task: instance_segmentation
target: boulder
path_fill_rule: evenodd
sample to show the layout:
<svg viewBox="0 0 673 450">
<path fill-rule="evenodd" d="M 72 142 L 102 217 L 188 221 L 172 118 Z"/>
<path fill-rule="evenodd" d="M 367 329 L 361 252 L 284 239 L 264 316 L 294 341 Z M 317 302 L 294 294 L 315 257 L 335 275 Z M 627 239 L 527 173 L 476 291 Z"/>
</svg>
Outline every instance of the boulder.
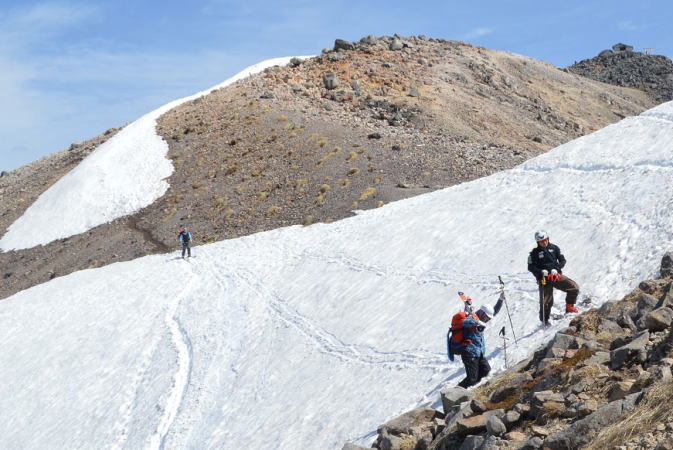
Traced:
<svg viewBox="0 0 673 450">
<path fill-rule="evenodd" d="M 662 257 L 660 273 L 662 278 L 669 277 L 673 275 L 673 252 L 667 252 Z"/>
<path fill-rule="evenodd" d="M 593 355 L 589 358 L 577 364 L 578 367 L 594 366 L 607 365 L 610 361 L 610 352 L 604 351 L 598 351 Z"/>
<path fill-rule="evenodd" d="M 637 331 L 637 328 L 630 315 L 625 312 L 626 311 L 621 311 L 617 318 L 617 322 L 621 327 L 626 328 L 632 331 L 633 332 Z"/>
<path fill-rule="evenodd" d="M 507 429 L 511 429 L 520 419 L 522 415 L 518 412 L 514 410 L 509 410 L 505 415 L 502 420 L 505 425 Z"/>
<path fill-rule="evenodd" d="M 640 393 L 636 394 L 632 394 L 623 399 L 611 402 L 584 418 L 575 422 L 570 426 L 547 438 L 544 442 L 545 447 L 554 450 L 560 450 L 581 448 L 587 445 L 601 429 L 615 422 L 624 414 L 634 409 L 637 403 L 642 397 Z"/>
<path fill-rule="evenodd" d="M 673 308 L 673 282 L 666 284 L 663 293 L 658 303 L 657 302 L 657 307 L 666 307 Z"/>
<path fill-rule="evenodd" d="M 476 450 L 482 447 L 484 440 L 484 436 L 473 435 L 471 436 L 467 436 L 459 448 L 459 450 Z"/>
<path fill-rule="evenodd" d="M 648 369 L 648 374 L 650 372 L 654 380 L 660 381 L 669 382 L 673 377 L 670 366 L 664 364 L 657 366 L 653 366 Z"/>
<path fill-rule="evenodd" d="M 535 392 L 532 397 L 532 404 L 540 405 L 546 402 L 551 401 L 555 402 L 564 403 L 565 399 L 563 394 L 554 392 L 549 390 L 544 391 Z"/>
<path fill-rule="evenodd" d="M 539 376 L 545 373 L 549 369 L 557 366 L 563 361 L 559 358 L 545 358 L 537 364 L 537 368 L 534 373 L 535 376 Z M 560 350 L 564 352 L 566 350 Z"/>
<path fill-rule="evenodd" d="M 484 413 L 487 409 L 483 402 L 477 399 L 473 399 L 470 404 L 470 407 L 475 414 L 479 414 Z"/>
<path fill-rule="evenodd" d="M 536 450 L 541 448 L 543 444 L 543 440 L 539 437 L 538 438 L 537 436 L 530 439 L 523 444 L 519 449 L 520 450 Z"/>
<path fill-rule="evenodd" d="M 380 450 L 399 450 L 404 441 L 405 440 L 401 437 L 390 434 L 385 428 L 379 434 L 377 441 L 377 448 Z"/>
<path fill-rule="evenodd" d="M 458 432 L 465 435 L 482 433 L 486 428 L 486 424 L 489 418 L 493 415 L 500 417 L 504 416 L 504 410 L 500 409 L 488 411 L 482 414 L 457 420 L 456 424 Z"/>
<path fill-rule="evenodd" d="M 586 417 L 594 412 L 598 409 L 598 403 L 593 400 L 587 400 L 577 405 L 576 409 L 580 418 Z"/>
<path fill-rule="evenodd" d="M 565 355 L 567 350 L 558 348 L 556 347 L 550 347 L 545 356 L 547 357 L 544 359 L 553 358 L 563 358 Z"/>
<path fill-rule="evenodd" d="M 661 307 L 663 308 L 656 309 L 652 311 L 645 316 L 645 325 L 648 330 L 654 332 L 658 331 L 662 331 L 670 327 L 670 326 L 673 321 L 673 310 L 667 307 Z"/>
<path fill-rule="evenodd" d="M 649 294 L 653 294 L 657 287 L 656 283 L 651 280 L 647 280 L 640 282 L 639 287 L 643 292 L 645 292 Z"/>
<path fill-rule="evenodd" d="M 560 332 L 558 332 L 548 346 L 548 349 L 555 348 L 561 349 L 565 350 L 571 348 L 579 348 L 576 341 L 576 337 L 568 334 L 564 334 Z"/>
<path fill-rule="evenodd" d="M 635 307 L 631 314 L 632 319 L 636 321 L 654 309 L 659 301 L 657 298 L 649 294 L 643 292 L 639 294 L 637 302 Z"/>
<path fill-rule="evenodd" d="M 327 59 L 330 61 L 335 62 L 344 60 L 347 57 L 345 53 L 341 52 L 332 52 L 327 55 Z"/>
<path fill-rule="evenodd" d="M 336 39 L 334 45 L 333 49 L 334 51 L 343 50 L 355 50 L 355 46 L 352 42 L 345 40 L 340 39 Z"/>
<path fill-rule="evenodd" d="M 503 436 L 507 431 L 506 427 L 502 420 L 495 415 L 491 415 L 487 420 L 486 425 L 486 429 L 488 433 L 494 436 Z"/>
<path fill-rule="evenodd" d="M 338 78 L 337 74 L 333 73 L 328 73 L 330 74 L 326 74 L 323 78 L 323 81 L 325 88 L 330 90 L 333 89 L 337 88 L 340 84 L 339 78 Z"/>
<path fill-rule="evenodd" d="M 389 45 L 389 49 L 394 51 L 398 51 L 403 49 L 404 48 L 404 44 L 403 43 L 400 39 L 394 38 L 390 43 Z"/>
<path fill-rule="evenodd" d="M 523 403 L 519 403 L 514 406 L 513 410 L 519 413 L 522 417 L 526 417 L 530 415 L 530 411 L 531 411 L 530 405 Z"/>
<path fill-rule="evenodd" d="M 358 41 L 362 44 L 369 45 L 374 45 L 377 43 L 377 39 L 376 37 L 372 35 L 367 35 L 369 36 L 364 37 Z"/>
<path fill-rule="evenodd" d="M 612 386 L 608 392 L 608 399 L 610 402 L 622 399 L 626 397 L 630 392 L 634 384 L 634 381 L 627 380 L 625 381 L 621 381 L 614 384 Z"/>
<path fill-rule="evenodd" d="M 597 330 L 599 333 L 604 332 L 615 334 L 623 334 L 624 332 L 621 326 L 615 321 L 608 319 L 603 319 L 599 325 Z"/>
<path fill-rule="evenodd" d="M 451 388 L 446 388 L 440 391 L 441 398 L 444 412 L 447 414 L 451 408 L 464 402 L 469 401 L 473 398 L 475 394 L 473 392 L 461 387 L 449 387 Z"/>
<path fill-rule="evenodd" d="M 647 359 L 647 352 L 645 347 L 649 340 L 649 332 L 645 331 L 636 336 L 631 342 L 616 349 L 610 352 L 611 359 L 610 366 L 612 370 L 618 369 L 624 365 L 633 361 L 641 363 L 645 362 Z"/>
<path fill-rule="evenodd" d="M 403 434 L 412 435 L 412 428 L 419 427 L 426 427 L 435 424 L 431 423 L 437 418 L 441 419 L 445 416 L 440 412 L 431 408 L 418 408 L 401 415 L 387 422 L 379 427 L 377 431 L 380 433 L 385 429 L 390 433 L 394 435 L 399 435 Z"/>
</svg>

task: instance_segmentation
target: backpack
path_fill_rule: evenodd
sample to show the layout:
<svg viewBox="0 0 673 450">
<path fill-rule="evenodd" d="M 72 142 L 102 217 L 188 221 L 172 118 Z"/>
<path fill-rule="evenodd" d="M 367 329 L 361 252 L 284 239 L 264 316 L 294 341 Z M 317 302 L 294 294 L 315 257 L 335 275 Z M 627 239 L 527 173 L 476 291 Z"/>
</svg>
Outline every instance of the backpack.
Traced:
<svg viewBox="0 0 673 450">
<path fill-rule="evenodd" d="M 179 238 L 180 242 L 187 243 L 191 240 L 188 232 L 185 231 L 180 233 Z"/>
<path fill-rule="evenodd" d="M 464 348 L 469 344 L 469 340 L 464 339 L 463 321 L 469 316 L 467 312 L 460 312 L 453 315 L 451 322 L 451 326 L 448 337 L 449 359 L 453 362 L 453 355 L 461 355 Z M 471 315 L 474 319 L 479 320 L 475 315 Z"/>
</svg>

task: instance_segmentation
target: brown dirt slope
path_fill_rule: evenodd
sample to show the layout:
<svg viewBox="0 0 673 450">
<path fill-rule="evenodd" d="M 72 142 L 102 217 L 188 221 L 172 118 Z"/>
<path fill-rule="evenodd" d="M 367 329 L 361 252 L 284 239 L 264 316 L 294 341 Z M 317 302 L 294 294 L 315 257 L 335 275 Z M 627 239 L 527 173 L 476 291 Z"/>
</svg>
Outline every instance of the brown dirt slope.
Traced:
<svg viewBox="0 0 673 450">
<path fill-rule="evenodd" d="M 181 223 L 191 228 L 197 244 L 245 235 L 286 225 L 333 221 L 349 216 L 354 209 L 367 209 L 508 169 L 544 151 L 654 106 L 655 102 L 641 91 L 602 84 L 534 59 L 446 40 L 384 37 L 357 44 L 353 50 L 326 51 L 311 60 L 270 69 L 171 110 L 159 120 L 158 133 L 166 139 L 175 169 L 166 195 L 137 214 L 98 227 L 86 233 L 36 248 L 0 254 L 0 298 L 62 274 L 175 248 L 175 231 Z M 0 225 L 4 230 L 43 191 L 71 167 L 61 155 L 60 169 L 40 164 L 31 177 L 19 177 L 13 172 L 0 179 Z M 336 76 L 339 85 L 331 90 L 325 86 L 324 76 Z M 400 51 L 389 49 L 396 39 L 405 45 Z"/>
</svg>

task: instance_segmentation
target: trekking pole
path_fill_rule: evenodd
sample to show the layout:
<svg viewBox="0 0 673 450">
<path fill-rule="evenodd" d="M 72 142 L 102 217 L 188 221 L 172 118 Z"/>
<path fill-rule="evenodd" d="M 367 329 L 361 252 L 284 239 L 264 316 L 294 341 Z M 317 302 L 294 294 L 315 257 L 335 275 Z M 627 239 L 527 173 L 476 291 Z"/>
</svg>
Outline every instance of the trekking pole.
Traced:
<svg viewBox="0 0 673 450">
<path fill-rule="evenodd" d="M 507 314 L 509 319 L 510 325 L 515 342 L 515 343 L 518 348 L 518 341 L 516 337 L 508 305 L 504 291 L 505 286 L 501 276 L 498 276 L 500 284 L 501 290 L 501 294 L 503 298 L 506 308 Z"/>
<path fill-rule="evenodd" d="M 546 309 L 544 303 L 544 289 L 546 284 L 546 280 L 544 277 L 540 280 L 539 285 L 540 308 L 541 313 L 540 315 L 542 319 L 543 323 L 543 327 L 546 327 L 548 323 L 549 318 L 547 316 Z"/>
<path fill-rule="evenodd" d="M 503 340 L 504 355 L 505 363 L 505 368 L 508 368 L 507 349 L 506 345 L 507 339 L 505 333 L 505 326 L 503 326 L 499 333 Z"/>
</svg>

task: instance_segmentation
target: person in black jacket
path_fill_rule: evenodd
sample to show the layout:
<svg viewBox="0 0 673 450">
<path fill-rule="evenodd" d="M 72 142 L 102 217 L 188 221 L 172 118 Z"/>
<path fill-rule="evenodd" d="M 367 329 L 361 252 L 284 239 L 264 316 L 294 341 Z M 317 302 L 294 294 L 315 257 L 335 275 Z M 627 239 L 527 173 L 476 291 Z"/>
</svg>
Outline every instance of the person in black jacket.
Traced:
<svg viewBox="0 0 673 450">
<path fill-rule="evenodd" d="M 550 243 L 546 231 L 540 230 L 535 233 L 535 238 L 537 245 L 530 253 L 528 259 L 528 270 L 536 277 L 540 291 L 540 305 L 539 318 L 547 326 L 553 303 L 553 288 L 566 292 L 566 313 L 577 313 L 578 311 L 575 305 L 579 292 L 579 284 L 561 273 L 567 261 L 558 246 Z"/>
</svg>

